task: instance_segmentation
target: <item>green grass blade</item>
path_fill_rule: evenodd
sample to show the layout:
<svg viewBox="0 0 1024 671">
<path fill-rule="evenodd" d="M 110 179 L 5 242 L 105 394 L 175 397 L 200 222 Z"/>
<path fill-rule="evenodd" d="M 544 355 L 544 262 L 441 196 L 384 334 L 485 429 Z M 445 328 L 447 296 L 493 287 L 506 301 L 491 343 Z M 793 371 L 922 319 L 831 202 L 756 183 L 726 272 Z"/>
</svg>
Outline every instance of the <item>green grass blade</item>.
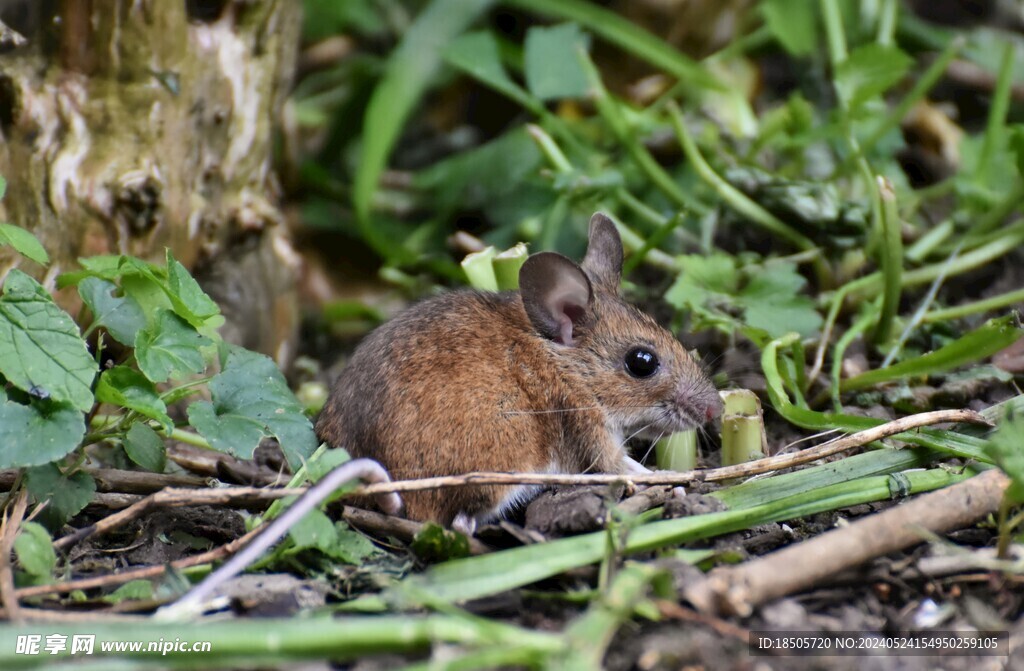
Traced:
<svg viewBox="0 0 1024 671">
<path fill-rule="evenodd" d="M 768 396 L 773 406 L 787 421 L 804 428 L 821 431 L 840 429 L 844 431 L 854 432 L 880 425 L 883 421 L 875 418 L 834 413 L 819 412 L 797 406 L 792 403 L 785 391 L 783 380 L 778 367 L 779 352 L 787 349 L 799 336 L 794 333 L 772 341 L 762 351 L 762 368 L 765 375 Z M 921 429 L 900 434 L 891 438 L 924 447 L 928 447 L 959 457 L 991 463 L 991 459 L 983 449 L 984 439 L 955 432 L 932 429 Z"/>
<path fill-rule="evenodd" d="M 869 371 L 842 381 L 841 386 L 842 391 L 852 391 L 867 388 L 880 383 L 887 382 L 911 376 L 924 376 L 944 371 L 983 359 L 1005 348 L 1020 338 L 1022 331 L 1013 324 L 1013 315 L 991 320 L 980 327 L 949 344 L 933 352 L 884 368 Z"/>
<path fill-rule="evenodd" d="M 505 0 L 503 4 L 548 16 L 577 22 L 609 42 L 638 57 L 693 86 L 721 91 L 724 87 L 701 66 L 664 41 L 617 13 L 583 0 L 560 0 L 553 2 L 546 0 Z"/>
<path fill-rule="evenodd" d="M 386 162 L 405 122 L 429 84 L 433 82 L 442 64 L 442 54 L 449 43 L 468 28 L 491 4 L 493 0 L 433 0 L 420 14 L 404 36 L 400 45 L 391 55 L 384 76 L 372 94 L 364 116 L 362 152 L 353 185 L 353 203 L 363 238 L 379 253 L 388 258 L 396 256 L 395 244 L 371 219 L 371 203 Z"/>
</svg>

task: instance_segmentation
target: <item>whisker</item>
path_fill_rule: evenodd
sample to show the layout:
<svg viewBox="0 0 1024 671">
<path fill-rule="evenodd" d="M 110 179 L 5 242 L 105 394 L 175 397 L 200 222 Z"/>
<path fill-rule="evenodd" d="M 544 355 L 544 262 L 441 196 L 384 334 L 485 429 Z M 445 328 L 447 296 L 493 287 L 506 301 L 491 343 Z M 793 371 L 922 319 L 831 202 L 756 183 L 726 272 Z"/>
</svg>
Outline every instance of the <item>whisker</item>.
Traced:
<svg viewBox="0 0 1024 671">
<path fill-rule="evenodd" d="M 637 430 L 627 437 L 621 442 L 620 447 L 625 447 L 626 443 L 630 440 L 638 435 L 650 427 L 653 423 L 648 423 Z"/>
<path fill-rule="evenodd" d="M 799 444 L 842 431 L 840 428 L 835 428 L 804 437 L 787 444 L 777 451 L 777 453 L 783 453 L 787 450 Z"/>
</svg>

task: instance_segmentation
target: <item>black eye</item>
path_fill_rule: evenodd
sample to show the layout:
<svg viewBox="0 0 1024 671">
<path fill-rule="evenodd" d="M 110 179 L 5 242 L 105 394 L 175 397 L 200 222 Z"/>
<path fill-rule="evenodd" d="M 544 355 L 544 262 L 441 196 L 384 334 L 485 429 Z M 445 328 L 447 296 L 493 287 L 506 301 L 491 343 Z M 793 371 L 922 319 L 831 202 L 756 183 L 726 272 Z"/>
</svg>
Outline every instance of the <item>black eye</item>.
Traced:
<svg viewBox="0 0 1024 671">
<path fill-rule="evenodd" d="M 639 378 L 645 378 L 651 376 L 658 370 L 659 364 L 659 359 L 655 353 L 642 347 L 635 347 L 627 353 L 624 360 L 627 371 L 633 376 Z"/>
</svg>

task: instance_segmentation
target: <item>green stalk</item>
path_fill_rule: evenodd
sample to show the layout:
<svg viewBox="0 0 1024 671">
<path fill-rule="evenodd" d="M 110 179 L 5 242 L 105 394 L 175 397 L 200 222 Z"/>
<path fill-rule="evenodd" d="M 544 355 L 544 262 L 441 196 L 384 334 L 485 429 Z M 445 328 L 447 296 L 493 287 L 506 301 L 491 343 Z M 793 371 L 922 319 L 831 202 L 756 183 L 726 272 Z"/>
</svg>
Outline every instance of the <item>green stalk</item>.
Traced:
<svg viewBox="0 0 1024 671">
<path fill-rule="evenodd" d="M 483 250 L 466 255 L 461 264 L 470 285 L 477 290 L 488 291 L 498 291 L 498 286 L 493 266 L 493 260 L 496 254 L 494 246 L 489 246 Z"/>
<path fill-rule="evenodd" d="M 540 126 L 533 124 L 526 124 L 526 129 L 531 138 L 535 141 L 541 151 L 557 172 L 564 174 L 572 172 L 572 165 L 564 153 L 551 136 L 546 133 Z"/>
<path fill-rule="evenodd" d="M 633 160 L 648 177 L 652 183 L 682 209 L 702 215 L 709 209 L 685 193 L 672 177 L 653 157 L 635 135 L 619 109 L 618 105 L 605 88 L 597 70 L 587 53 L 580 49 L 579 56 L 581 65 L 586 73 L 591 89 L 591 97 L 599 114 L 626 149 Z"/>
<path fill-rule="evenodd" d="M 1008 42 L 1004 47 L 995 89 L 990 105 L 986 131 L 984 135 L 975 177 L 975 182 L 980 185 L 987 185 L 993 156 L 1000 145 L 1004 135 L 1005 123 L 1010 101 L 1010 93 L 1013 77 L 1013 63 L 1015 51 L 1014 45 Z"/>
<path fill-rule="evenodd" d="M 980 267 L 1018 248 L 1024 241 L 1024 227 L 1015 227 L 1005 231 L 997 238 L 962 255 L 947 267 L 946 261 L 925 266 L 903 273 L 901 283 L 904 288 L 930 282 L 944 274 L 950 277 L 965 273 Z M 875 272 L 847 284 L 847 293 L 851 299 L 859 300 L 876 295 L 882 288 L 882 278 L 881 273 Z M 832 295 L 824 294 L 820 297 L 824 300 L 832 300 Z"/>
<path fill-rule="evenodd" d="M 936 225 L 915 241 L 907 250 L 905 254 L 906 258 L 913 263 L 920 263 L 932 253 L 935 249 L 949 238 L 955 232 L 955 225 L 951 218 L 947 218 Z"/>
<path fill-rule="evenodd" d="M 847 59 L 848 55 L 841 15 L 839 9 L 837 0 L 821 0 L 821 9 L 825 27 L 830 64 L 833 71 Z"/>
<path fill-rule="evenodd" d="M 669 44 L 615 12 L 582 0 L 560 0 L 553 2 L 546 0 L 504 0 L 503 4 L 581 24 L 589 30 L 613 44 L 666 72 L 693 86 L 714 90 L 723 90 L 723 85 L 706 72 L 704 68 Z"/>
<path fill-rule="evenodd" d="M 681 213 L 669 219 L 666 219 L 662 225 L 645 239 L 642 246 L 630 255 L 623 266 L 622 275 L 626 277 L 642 262 L 647 258 L 648 254 L 658 249 L 661 243 L 665 241 L 671 233 L 679 227 L 683 221 L 683 217 Z"/>
<path fill-rule="evenodd" d="M 876 42 L 880 45 L 885 46 L 892 46 L 894 43 L 894 37 L 899 8 L 898 0 L 884 0 L 876 38 Z"/>
<path fill-rule="evenodd" d="M 895 194 L 891 183 L 885 177 L 878 177 L 877 182 L 881 203 L 881 221 L 883 232 L 883 243 L 879 249 L 884 287 L 881 310 L 873 338 L 876 345 L 888 342 L 891 336 L 893 321 L 898 312 L 901 295 L 901 285 L 903 254 L 901 227 Z"/>
<path fill-rule="evenodd" d="M 892 108 L 874 130 L 861 144 L 861 148 L 864 153 L 869 153 L 882 138 L 902 121 L 913 106 L 926 95 L 945 72 L 951 61 L 959 54 L 966 41 L 960 36 L 952 40 L 915 83 L 911 89 L 896 106 Z M 845 163 L 836 173 L 841 174 L 849 167 Z"/>
<path fill-rule="evenodd" d="M 1016 303 L 1024 302 L 1024 288 L 977 301 L 963 304 L 943 309 L 939 309 L 926 313 L 921 322 L 929 323 L 957 319 L 976 314 L 982 313 L 1007 307 Z"/>
<path fill-rule="evenodd" d="M 693 470 L 697 467 L 697 437 L 695 429 L 674 433 L 657 441 L 655 449 L 657 469 L 681 472 Z"/>
<path fill-rule="evenodd" d="M 482 556 L 453 560 L 433 566 L 385 591 L 383 600 L 370 598 L 365 607 L 384 607 L 387 602 L 401 607 L 416 604 L 415 593 L 426 592 L 431 598 L 454 602 L 475 599 L 537 582 L 574 568 L 600 562 L 605 552 L 606 532 L 600 531 L 575 537 L 515 548 Z M 874 476 L 837 484 L 747 508 L 650 523 L 633 530 L 627 539 L 624 550 L 628 553 L 643 552 L 734 532 L 764 523 L 782 521 L 869 502 L 891 499 L 890 476 Z M 944 487 L 969 476 L 965 474 L 954 474 L 942 469 L 903 473 L 912 494 Z"/>
<path fill-rule="evenodd" d="M 667 106 L 670 119 L 687 159 L 700 177 L 715 190 L 725 203 L 752 222 L 793 244 L 801 250 L 808 250 L 816 247 L 812 241 L 783 222 L 730 184 L 716 173 L 702 156 L 687 129 L 679 109 L 673 102 Z"/>
<path fill-rule="evenodd" d="M 877 317 L 875 310 L 867 310 L 850 327 L 837 342 L 833 350 L 833 357 L 831 371 L 831 394 L 834 408 L 838 413 L 841 409 L 841 401 L 840 396 L 842 389 L 842 365 L 846 350 L 853 341 L 868 330 Z"/>
<path fill-rule="evenodd" d="M 51 634 L 95 636 L 97 641 L 90 659 L 127 659 L 155 662 L 159 665 L 194 668 L 199 664 L 221 668 L 258 666 L 272 668 L 291 660 L 326 658 L 337 660 L 354 659 L 374 654 L 427 652 L 435 645 L 446 644 L 487 648 L 503 645 L 532 649 L 540 653 L 555 653 L 565 649 L 559 635 L 490 622 L 477 622 L 465 617 L 400 615 L 390 616 L 327 618 L 294 618 L 171 623 L 156 621 L 105 623 L 48 623 L 0 626 L 0 668 L 48 668 L 60 659 L 71 660 L 70 646 L 55 654 L 26 655 L 16 653 L 16 640 L 20 635 L 41 634 L 43 642 Z M 189 643 L 210 642 L 210 651 L 201 653 L 188 651 L 102 653 L 100 643 L 143 641 L 143 650 L 150 641 L 173 645 L 176 639 Z"/>
<path fill-rule="evenodd" d="M 519 243 L 513 247 L 498 254 L 493 258 L 492 263 L 497 285 L 498 291 L 514 290 L 519 288 L 519 271 L 528 257 L 527 245 Z"/>
<path fill-rule="evenodd" d="M 762 350 L 761 363 L 765 378 L 768 397 L 775 410 L 789 422 L 807 429 L 822 431 L 840 430 L 853 432 L 877 426 L 884 422 L 875 418 L 837 413 L 819 412 L 796 406 L 789 400 L 779 370 L 779 352 L 788 348 L 799 338 L 798 334 L 792 333 L 768 343 Z M 984 439 L 963 433 L 926 428 L 899 434 L 892 439 L 929 448 L 948 454 L 985 463 L 993 463 L 986 450 Z"/>
<path fill-rule="evenodd" d="M 754 393 L 746 389 L 736 389 L 719 392 L 723 402 L 722 425 L 722 438 L 721 457 L 723 466 L 736 465 L 765 457 L 767 442 L 763 421 L 763 415 L 760 401 Z"/>
<path fill-rule="evenodd" d="M 567 646 L 564 652 L 550 659 L 547 668 L 571 671 L 585 671 L 602 668 L 602 661 L 615 633 L 626 623 L 632 619 L 637 608 L 646 597 L 652 581 L 662 572 L 650 565 L 630 562 L 620 571 L 603 597 L 593 602 L 586 613 L 571 623 L 565 630 L 564 635 Z"/>
<path fill-rule="evenodd" d="M 1011 315 L 998 319 L 994 319 L 947 345 L 927 354 L 884 368 L 869 371 L 842 381 L 840 390 L 844 392 L 859 390 L 883 383 L 914 375 L 925 375 L 948 370 L 969 363 L 983 359 L 1005 348 L 1020 338 L 1022 331 L 1011 323 Z"/>
</svg>

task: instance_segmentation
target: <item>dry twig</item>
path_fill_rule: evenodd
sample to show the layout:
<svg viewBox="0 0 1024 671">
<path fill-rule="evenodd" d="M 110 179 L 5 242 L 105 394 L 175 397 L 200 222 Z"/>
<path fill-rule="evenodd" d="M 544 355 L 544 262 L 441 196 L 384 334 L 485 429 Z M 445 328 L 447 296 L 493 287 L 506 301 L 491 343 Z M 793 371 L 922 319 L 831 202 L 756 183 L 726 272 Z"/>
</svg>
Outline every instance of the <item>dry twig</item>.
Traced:
<svg viewBox="0 0 1024 671">
<path fill-rule="evenodd" d="M 859 565 L 873 558 L 906 548 L 922 541 L 921 529 L 933 533 L 942 533 L 963 527 L 996 510 L 1009 483 L 1007 476 L 997 469 L 992 469 L 970 479 L 925 495 L 861 520 L 738 566 L 716 568 L 703 580 L 686 590 L 685 597 L 701 611 L 734 614 L 747 617 L 756 605 L 806 589 L 845 569 Z"/>
<path fill-rule="evenodd" d="M 3 606 L 9 621 L 18 622 L 23 619 L 15 589 L 11 559 L 11 554 L 14 542 L 25 514 L 27 506 L 27 493 L 26 489 L 21 489 L 16 496 L 9 510 L 5 510 L 0 528 L 0 602 Z"/>
</svg>

